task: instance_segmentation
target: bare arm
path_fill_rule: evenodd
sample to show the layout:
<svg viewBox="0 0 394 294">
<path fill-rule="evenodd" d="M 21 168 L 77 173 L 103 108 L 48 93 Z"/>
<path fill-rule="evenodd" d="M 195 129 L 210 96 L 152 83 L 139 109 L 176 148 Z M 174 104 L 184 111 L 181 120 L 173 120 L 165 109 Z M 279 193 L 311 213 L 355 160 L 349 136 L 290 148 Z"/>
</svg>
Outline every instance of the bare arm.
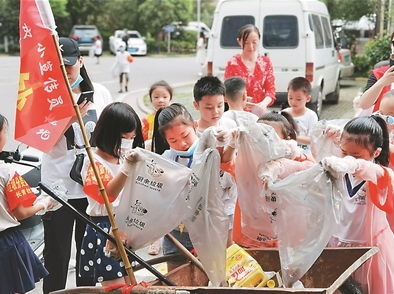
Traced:
<svg viewBox="0 0 394 294">
<path fill-rule="evenodd" d="M 394 66 L 393 66 L 388 69 L 380 79 L 376 81 L 376 83 L 368 89 L 361 95 L 360 100 L 360 107 L 363 109 L 367 109 L 371 107 L 375 103 L 381 92 L 384 87 L 393 83 L 394 83 Z"/>
<path fill-rule="evenodd" d="M 297 136 L 296 141 L 297 139 L 297 142 L 301 144 L 310 145 L 311 141 L 310 140 L 310 136 Z"/>
<path fill-rule="evenodd" d="M 39 211 L 45 209 L 44 205 L 40 203 L 38 203 L 34 205 L 29 207 L 25 207 L 21 204 L 18 205 L 13 211 L 13 213 L 17 220 L 22 220 L 28 218 L 32 216 Z"/>
</svg>

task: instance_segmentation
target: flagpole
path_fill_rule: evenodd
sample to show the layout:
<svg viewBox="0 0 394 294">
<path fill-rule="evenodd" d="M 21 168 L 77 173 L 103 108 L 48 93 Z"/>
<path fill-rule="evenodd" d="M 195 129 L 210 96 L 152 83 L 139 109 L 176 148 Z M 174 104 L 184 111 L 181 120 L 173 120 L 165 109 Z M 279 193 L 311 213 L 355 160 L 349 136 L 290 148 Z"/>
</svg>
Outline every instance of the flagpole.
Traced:
<svg viewBox="0 0 394 294">
<path fill-rule="evenodd" d="M 115 238 L 117 247 L 121 256 L 123 262 L 128 276 L 132 284 L 136 284 L 136 281 L 133 270 L 130 263 L 125 250 L 121 239 L 119 235 L 118 228 L 114 216 L 112 212 L 112 208 L 107 195 L 101 179 L 99 173 L 98 169 L 96 164 L 91 164 L 93 170 L 98 183 L 99 189 L 102 195 L 108 215 L 111 226 L 111 229 Z M 91 163 L 95 163 L 88 137 L 86 131 L 80 111 L 78 105 L 74 100 L 73 93 L 68 80 L 66 71 L 62 56 L 59 47 L 57 37 L 56 35 L 52 35 L 54 41 L 56 46 L 61 69 L 63 74 L 63 77 L 67 86 L 68 92 L 73 104 L 82 133 L 84 139 L 86 151 L 88 156 Z"/>
</svg>

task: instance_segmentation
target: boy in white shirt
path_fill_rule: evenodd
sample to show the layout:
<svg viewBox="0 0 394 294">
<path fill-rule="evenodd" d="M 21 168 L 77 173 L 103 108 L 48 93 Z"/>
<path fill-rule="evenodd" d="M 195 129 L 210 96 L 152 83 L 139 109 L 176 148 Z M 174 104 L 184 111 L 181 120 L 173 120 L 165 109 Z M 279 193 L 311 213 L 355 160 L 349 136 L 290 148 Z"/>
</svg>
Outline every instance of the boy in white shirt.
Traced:
<svg viewBox="0 0 394 294">
<path fill-rule="evenodd" d="M 318 121 L 318 117 L 316 113 L 310 109 L 305 106 L 310 101 L 311 97 L 311 84 L 306 78 L 302 77 L 296 77 L 289 82 L 288 89 L 288 103 L 290 107 L 283 110 L 289 113 L 293 117 L 297 124 L 299 132 L 297 135 L 297 141 L 300 146 L 304 151 L 305 154 L 311 154 L 310 147 L 310 132 L 313 125 Z"/>
<path fill-rule="evenodd" d="M 229 110 L 223 113 L 223 118 L 229 118 L 235 121 L 238 126 L 237 119 L 238 115 L 233 112 L 242 112 L 242 116 L 247 117 L 252 121 L 257 122 L 258 116 L 250 112 L 244 111 L 247 104 L 247 98 L 248 100 L 246 89 L 246 84 L 243 78 L 238 76 L 234 76 L 227 79 L 224 83 L 225 88 L 226 92 L 224 100 L 228 103 Z"/>
</svg>

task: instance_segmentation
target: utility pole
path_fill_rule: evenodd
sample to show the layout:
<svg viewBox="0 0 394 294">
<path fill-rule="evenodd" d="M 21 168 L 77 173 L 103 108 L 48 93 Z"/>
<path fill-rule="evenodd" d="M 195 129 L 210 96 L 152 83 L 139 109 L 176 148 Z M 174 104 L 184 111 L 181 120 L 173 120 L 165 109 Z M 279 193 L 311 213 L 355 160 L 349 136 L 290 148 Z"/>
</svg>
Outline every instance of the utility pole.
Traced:
<svg viewBox="0 0 394 294">
<path fill-rule="evenodd" d="M 387 27 L 387 34 L 389 35 L 391 34 L 392 20 L 392 0 L 389 0 L 388 14 Z"/>
<path fill-rule="evenodd" d="M 197 29 L 197 41 L 199 38 L 200 31 L 201 29 L 201 23 L 200 25 L 201 19 L 201 0 L 197 0 L 197 20 L 198 24 Z"/>
<path fill-rule="evenodd" d="M 384 21 L 385 5 L 385 0 L 380 0 L 380 12 L 379 29 L 379 37 L 383 37 L 384 29 Z"/>
</svg>

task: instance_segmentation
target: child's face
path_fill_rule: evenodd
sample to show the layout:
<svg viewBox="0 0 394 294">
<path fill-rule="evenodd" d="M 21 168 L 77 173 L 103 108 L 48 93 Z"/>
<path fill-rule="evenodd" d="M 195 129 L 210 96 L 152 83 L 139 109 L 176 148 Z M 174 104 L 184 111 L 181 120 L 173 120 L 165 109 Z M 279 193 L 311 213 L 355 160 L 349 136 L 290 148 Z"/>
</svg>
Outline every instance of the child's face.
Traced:
<svg viewBox="0 0 394 294">
<path fill-rule="evenodd" d="M 349 156 L 351 156 L 357 159 L 363 159 L 367 161 L 372 161 L 375 157 L 379 155 L 380 151 L 375 151 L 375 156 L 371 156 L 371 151 L 362 146 L 356 144 L 356 142 L 352 140 L 346 140 L 347 137 L 345 132 L 343 134 L 340 142 L 342 154 L 342 157 Z"/>
<path fill-rule="evenodd" d="M 157 110 L 160 108 L 169 106 L 171 101 L 171 96 L 167 89 L 163 86 L 159 86 L 154 89 L 151 94 L 151 102 L 155 110 Z"/>
<path fill-rule="evenodd" d="M 192 101 L 195 107 L 195 109 L 199 111 L 201 119 L 208 123 L 211 126 L 215 126 L 217 125 L 219 120 L 222 116 L 224 112 L 224 96 L 222 95 L 213 95 L 209 96 L 204 96 L 198 104 L 196 101 Z"/>
<path fill-rule="evenodd" d="M 197 138 L 196 132 L 193 126 L 181 124 L 182 125 L 175 125 L 165 131 L 165 138 L 171 148 L 175 150 L 182 151 L 187 151 L 193 144 Z"/>
<path fill-rule="evenodd" d="M 3 151 L 4 145 L 5 147 L 6 139 L 6 124 L 4 121 L 2 128 L 0 132 L 0 152 Z"/>
<path fill-rule="evenodd" d="M 379 106 L 379 112 L 383 117 L 385 119 L 388 130 L 389 133 L 394 130 L 394 124 L 391 125 L 387 122 L 392 120 L 391 119 L 387 119 L 387 116 L 390 116 L 394 118 L 394 99 L 391 99 L 394 97 L 386 97 L 381 100 L 380 108 Z"/>
<path fill-rule="evenodd" d="M 300 90 L 295 90 L 289 89 L 288 92 L 288 103 L 291 108 L 295 111 L 300 111 L 304 109 L 305 109 L 305 107 L 306 103 L 310 101 L 311 97 L 310 95 L 306 94 L 303 90 L 299 89 Z"/>
</svg>

